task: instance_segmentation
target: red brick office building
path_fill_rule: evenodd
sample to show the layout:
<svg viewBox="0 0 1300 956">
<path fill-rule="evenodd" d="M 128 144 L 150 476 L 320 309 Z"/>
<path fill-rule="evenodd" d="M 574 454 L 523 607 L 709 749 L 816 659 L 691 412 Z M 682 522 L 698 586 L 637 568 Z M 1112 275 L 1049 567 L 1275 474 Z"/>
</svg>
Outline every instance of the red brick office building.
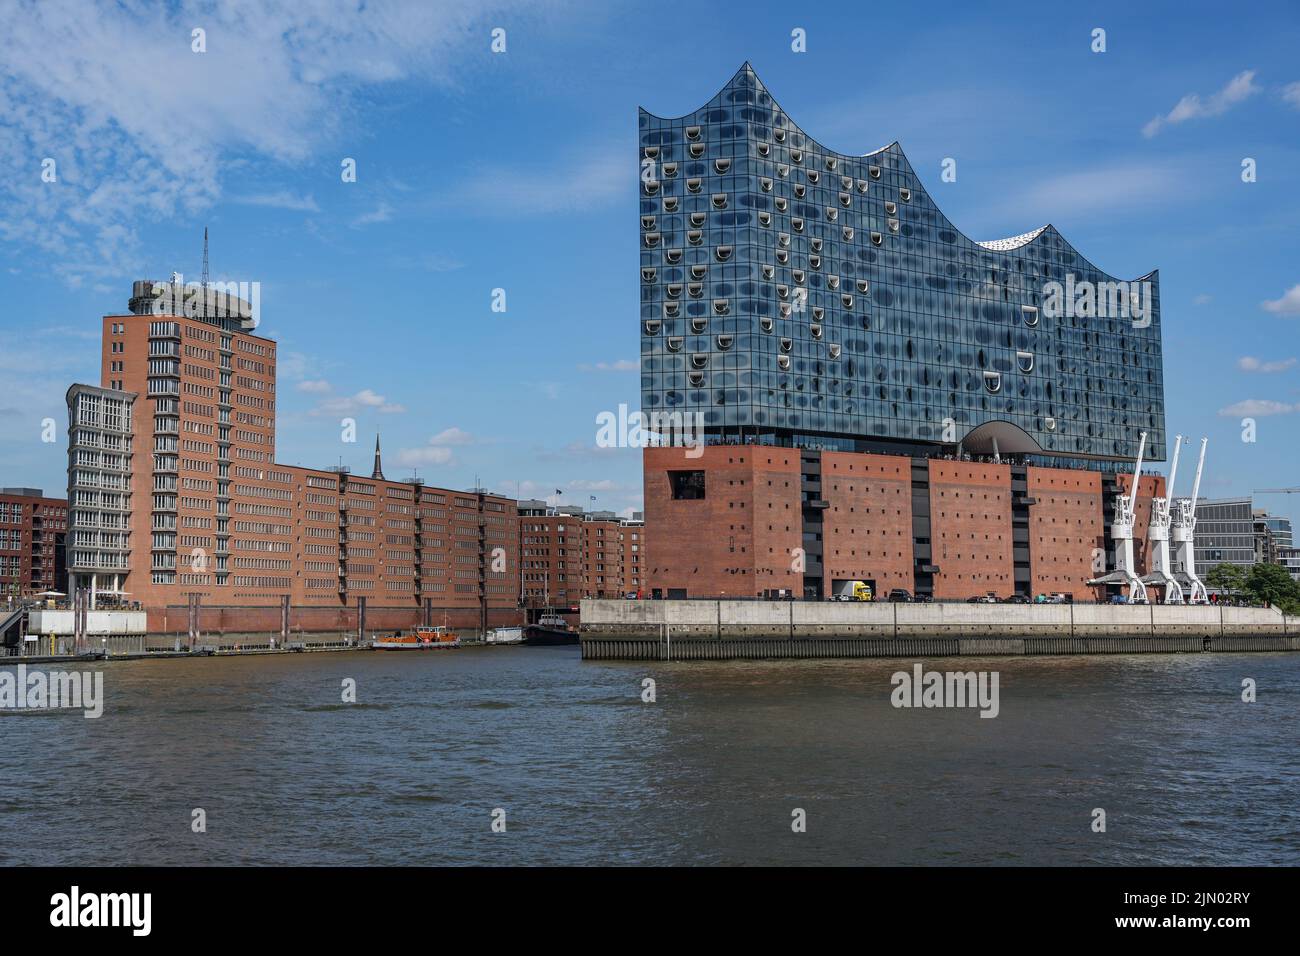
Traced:
<svg viewBox="0 0 1300 956">
<path fill-rule="evenodd" d="M 60 590 L 64 583 L 65 540 L 67 525 L 67 500 L 47 497 L 40 488 L 0 488 L 0 609 L 11 599 L 15 600 L 42 592 Z"/>
<path fill-rule="evenodd" d="M 515 501 L 483 490 L 458 491 L 384 477 L 377 439 L 369 478 L 345 468 L 315 469 L 280 464 L 275 461 L 277 348 L 275 341 L 255 334 L 238 309 L 215 308 L 206 316 L 160 314 L 137 282 L 131 313 L 103 317 L 101 390 L 77 385 L 69 392 L 70 430 L 69 484 L 73 527 L 92 535 L 123 524 L 129 533 L 107 552 L 74 549 L 69 568 L 72 586 L 98 590 L 110 579 L 114 597 L 152 609 L 186 609 L 192 599 L 207 607 L 278 609 L 287 596 L 291 608 L 343 609 L 356 607 L 406 609 L 408 620 L 474 626 L 515 623 L 519 616 L 518 532 Z M 104 434 L 96 403 L 116 399 L 128 409 L 126 434 Z M 95 454 L 110 447 L 122 475 L 112 475 Z M 248 626 L 279 625 L 267 614 L 249 614 Z M 96 496 L 111 486 L 114 497 L 105 508 Z M 108 577 L 116 557 L 127 571 Z"/>
<path fill-rule="evenodd" d="M 611 512 L 587 512 L 578 507 L 561 505 L 552 506 L 541 500 L 518 501 L 519 550 L 522 569 L 523 602 L 528 609 L 574 609 L 582 598 L 621 598 L 642 592 L 644 587 L 645 529 L 641 518 L 621 518 Z"/>
</svg>

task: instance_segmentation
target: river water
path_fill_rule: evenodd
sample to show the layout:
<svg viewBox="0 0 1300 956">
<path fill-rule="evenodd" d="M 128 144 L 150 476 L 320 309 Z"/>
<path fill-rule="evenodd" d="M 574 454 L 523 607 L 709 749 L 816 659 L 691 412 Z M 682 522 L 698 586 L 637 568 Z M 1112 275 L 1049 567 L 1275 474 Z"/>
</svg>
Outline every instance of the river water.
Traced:
<svg viewBox="0 0 1300 956">
<path fill-rule="evenodd" d="M 891 676 L 912 660 L 642 663 L 582 662 L 576 648 L 483 648 L 403 654 L 356 653 L 125 662 L 84 666 L 103 670 L 106 704 L 99 720 L 71 711 L 0 714 L 0 864 L 1300 864 L 1300 654 L 931 659 L 927 669 L 998 671 L 1000 714 L 987 720 L 971 709 L 904 709 L 891 706 Z M 1257 702 L 1241 701 L 1243 678 L 1257 681 Z M 1106 832 L 1093 832 L 1094 808 L 1106 811 Z M 355 681 L 357 703 L 343 703 L 344 680 Z M 195 808 L 204 810 L 207 832 L 192 832 Z M 641 700 L 646 677 L 654 679 L 655 703 Z M 493 832 L 494 809 L 504 811 L 505 832 Z M 804 811 L 806 832 L 793 832 L 794 811 Z"/>
</svg>

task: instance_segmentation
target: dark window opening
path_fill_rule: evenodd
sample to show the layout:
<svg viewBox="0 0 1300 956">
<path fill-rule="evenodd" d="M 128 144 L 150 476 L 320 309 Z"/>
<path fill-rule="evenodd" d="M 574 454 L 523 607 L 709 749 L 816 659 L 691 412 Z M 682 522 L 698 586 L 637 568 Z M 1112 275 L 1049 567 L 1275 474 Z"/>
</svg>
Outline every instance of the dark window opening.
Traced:
<svg viewBox="0 0 1300 956">
<path fill-rule="evenodd" d="M 668 472 L 673 500 L 701 500 L 705 498 L 705 473 L 701 470 Z"/>
</svg>

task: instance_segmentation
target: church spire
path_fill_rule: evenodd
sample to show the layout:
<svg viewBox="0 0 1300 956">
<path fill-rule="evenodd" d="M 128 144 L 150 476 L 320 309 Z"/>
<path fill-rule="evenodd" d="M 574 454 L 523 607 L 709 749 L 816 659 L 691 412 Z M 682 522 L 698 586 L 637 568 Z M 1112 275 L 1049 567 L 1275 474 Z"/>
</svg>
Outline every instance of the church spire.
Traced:
<svg viewBox="0 0 1300 956">
<path fill-rule="evenodd" d="M 382 472 L 381 461 L 380 439 L 377 432 L 376 438 L 374 464 L 372 479 L 384 480 L 384 476 Z"/>
</svg>

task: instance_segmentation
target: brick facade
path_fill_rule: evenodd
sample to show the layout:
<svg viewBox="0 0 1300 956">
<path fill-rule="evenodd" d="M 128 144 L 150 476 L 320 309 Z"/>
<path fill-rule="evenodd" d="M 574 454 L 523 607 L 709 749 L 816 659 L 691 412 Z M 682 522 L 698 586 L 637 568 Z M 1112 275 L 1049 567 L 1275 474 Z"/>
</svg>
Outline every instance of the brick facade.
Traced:
<svg viewBox="0 0 1300 956">
<path fill-rule="evenodd" d="M 0 609 L 8 599 L 30 596 L 39 592 L 62 589 L 67 523 L 67 500 L 46 497 L 37 489 L 0 489 Z"/>
<path fill-rule="evenodd" d="M 790 558 L 804 544 L 803 535 L 821 533 L 822 595 L 836 595 L 846 580 L 870 582 L 879 598 L 898 587 L 913 592 L 929 585 L 936 600 L 964 600 L 991 592 L 1000 597 L 1065 592 L 1082 602 L 1096 600 L 1100 593 L 1086 583 L 1110 567 L 1094 568 L 1095 550 L 1108 548 L 1108 512 L 1103 491 L 1109 482 L 1127 488 L 1127 475 L 1114 481 L 1095 471 L 1031 466 L 941 458 L 915 459 L 902 455 L 820 451 L 816 477 L 801 484 L 799 450 L 757 445 L 715 445 L 690 458 L 683 448 L 649 448 L 643 452 L 646 528 L 654 544 L 647 565 L 647 597 L 763 597 L 783 587 L 796 597 L 805 594 L 805 582 Z M 1142 478 L 1135 532 L 1139 568 L 1147 568 L 1145 537 L 1152 494 L 1164 493 L 1162 476 Z M 805 525 L 807 507 L 816 507 L 821 521 Z M 703 476 L 684 483 L 684 473 Z"/>
</svg>

